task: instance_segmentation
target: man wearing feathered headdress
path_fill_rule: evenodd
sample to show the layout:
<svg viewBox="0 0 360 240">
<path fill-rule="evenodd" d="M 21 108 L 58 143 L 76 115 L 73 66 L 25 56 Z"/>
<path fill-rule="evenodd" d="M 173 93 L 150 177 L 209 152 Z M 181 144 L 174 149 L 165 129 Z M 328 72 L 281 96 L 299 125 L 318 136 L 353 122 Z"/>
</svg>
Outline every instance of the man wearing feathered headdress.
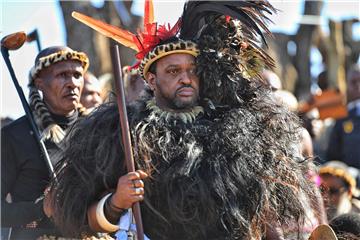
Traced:
<svg viewBox="0 0 360 240">
<path fill-rule="evenodd" d="M 259 46 L 259 36 L 265 40 L 261 30 L 268 31 L 264 22 L 267 18 L 264 13 L 271 13 L 274 8 L 266 1 L 201 2 L 190 1 L 186 3 L 181 20 L 174 27 L 158 26 L 152 20 L 151 1 L 145 1 L 144 30 L 136 35 L 77 13 L 74 17 L 102 33 L 137 51 L 139 62 L 136 66 L 148 85 L 147 94 L 128 108 L 134 156 L 138 171 L 126 173 L 116 105 L 111 103 L 101 107 L 88 118 L 74 127 L 58 167 L 58 178 L 52 189 L 52 209 L 55 222 L 63 229 L 64 233 L 72 236 L 88 231 L 115 232 L 120 239 L 123 225 L 118 223 L 128 212 L 133 203 L 141 201 L 141 205 L 145 234 L 151 239 L 258 239 L 265 238 L 269 225 L 280 226 L 293 223 L 301 229 L 304 223 L 305 211 L 298 192 L 312 196 L 313 185 L 304 175 L 308 169 L 308 165 L 301 156 L 299 149 L 299 134 L 300 126 L 296 117 L 273 100 L 269 91 L 262 82 L 260 74 L 264 66 L 272 66 L 272 61 Z"/>
</svg>

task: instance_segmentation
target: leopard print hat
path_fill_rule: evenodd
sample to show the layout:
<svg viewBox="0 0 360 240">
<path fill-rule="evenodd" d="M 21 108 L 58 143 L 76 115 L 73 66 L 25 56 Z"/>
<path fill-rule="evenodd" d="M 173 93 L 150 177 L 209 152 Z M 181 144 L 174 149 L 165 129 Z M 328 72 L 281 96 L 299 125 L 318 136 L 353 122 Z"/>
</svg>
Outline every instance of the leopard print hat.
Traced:
<svg viewBox="0 0 360 240">
<path fill-rule="evenodd" d="M 139 72 L 144 79 L 146 79 L 146 75 L 149 70 L 150 66 L 157 60 L 168 55 L 176 53 L 184 53 L 192 55 L 197 58 L 199 51 L 197 44 L 192 41 L 188 40 L 184 40 L 177 38 L 173 38 L 173 40 L 167 42 L 161 43 L 155 47 L 145 55 L 145 56 L 141 61 L 139 67 Z"/>
<path fill-rule="evenodd" d="M 89 66 L 89 60 L 86 54 L 82 52 L 79 52 L 75 51 L 68 47 L 60 46 L 56 46 L 54 47 L 50 47 L 43 50 L 38 54 L 35 60 L 35 64 L 30 71 L 30 84 L 32 84 L 32 82 L 43 69 L 48 67 L 51 65 L 61 61 L 72 60 L 76 60 L 80 61 L 85 72 Z"/>
</svg>

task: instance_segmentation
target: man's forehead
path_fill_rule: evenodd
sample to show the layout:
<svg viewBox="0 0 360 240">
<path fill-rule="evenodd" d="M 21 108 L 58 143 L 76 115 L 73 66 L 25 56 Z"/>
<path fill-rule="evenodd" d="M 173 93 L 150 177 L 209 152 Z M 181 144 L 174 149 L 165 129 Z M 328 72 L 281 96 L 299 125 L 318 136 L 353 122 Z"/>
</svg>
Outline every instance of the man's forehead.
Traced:
<svg viewBox="0 0 360 240">
<path fill-rule="evenodd" d="M 180 54 L 171 54 L 160 59 L 159 58 L 159 62 L 168 65 L 172 65 L 189 64 L 195 64 L 195 57 L 189 54 L 182 53 Z"/>
<path fill-rule="evenodd" d="M 54 72 L 61 71 L 68 71 L 66 70 L 73 71 L 83 71 L 83 68 L 81 62 L 74 60 L 68 60 L 64 61 L 58 62 L 54 64 L 49 67 L 44 69 L 46 71 L 56 71 Z"/>
</svg>

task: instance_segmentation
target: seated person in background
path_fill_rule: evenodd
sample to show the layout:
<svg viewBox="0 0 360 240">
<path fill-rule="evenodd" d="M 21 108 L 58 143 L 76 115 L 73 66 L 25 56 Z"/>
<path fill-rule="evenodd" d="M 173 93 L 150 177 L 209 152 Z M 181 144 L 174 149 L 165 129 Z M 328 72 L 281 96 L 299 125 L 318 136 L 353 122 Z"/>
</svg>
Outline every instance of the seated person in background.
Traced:
<svg viewBox="0 0 360 240">
<path fill-rule="evenodd" d="M 356 240 L 360 239 L 360 214 L 349 213 L 347 214 L 343 214 L 333 219 L 329 224 L 335 232 L 338 238 L 338 240 Z"/>
<path fill-rule="evenodd" d="M 96 107 L 100 105 L 103 101 L 101 97 L 100 98 L 101 88 L 100 83 L 98 79 L 91 73 L 90 72 L 86 72 L 84 76 L 84 87 L 81 95 L 80 102 L 86 109 L 91 110 Z"/>
<path fill-rule="evenodd" d="M 331 161 L 321 167 L 319 171 L 319 175 L 321 180 L 321 188 L 324 200 L 325 207 L 327 214 L 329 220 L 333 219 L 341 214 L 353 212 L 360 213 L 360 205 L 358 200 L 353 198 L 353 195 L 355 191 L 356 182 L 353 176 L 349 173 L 347 169 L 347 165 L 341 162 Z"/>
</svg>

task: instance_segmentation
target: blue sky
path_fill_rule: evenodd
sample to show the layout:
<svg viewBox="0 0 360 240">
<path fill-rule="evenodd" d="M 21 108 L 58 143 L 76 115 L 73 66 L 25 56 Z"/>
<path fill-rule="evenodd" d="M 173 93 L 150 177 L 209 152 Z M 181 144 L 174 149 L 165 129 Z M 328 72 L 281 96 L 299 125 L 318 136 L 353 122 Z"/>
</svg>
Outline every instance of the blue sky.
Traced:
<svg viewBox="0 0 360 240">
<path fill-rule="evenodd" d="M 37 28 L 39 32 L 41 43 L 43 48 L 53 45 L 65 45 L 65 31 L 59 5 L 56 1 L 42 0 L 33 1 L 27 0 L 0 0 L 0 38 L 8 34 L 19 31 L 24 31 L 28 33 Z M 277 15 L 271 18 L 275 24 L 271 26 L 272 30 L 295 34 L 301 19 L 303 0 L 272 0 L 271 2 L 276 8 L 280 10 Z M 17 96 L 4 62 L 1 59 L 1 79 L 0 84 L 1 92 L 0 117 L 8 116 L 16 118 L 24 114 L 20 101 Z M 10 57 L 17 76 L 26 96 L 28 95 L 27 84 L 27 80 L 28 72 L 32 65 L 37 52 L 36 43 L 25 44 L 19 50 L 10 52 Z M 335 19 L 345 18 L 351 16 L 359 18 L 360 14 L 360 1 L 356 0 L 328 0 L 325 4 L 322 17 L 320 21 L 325 32 L 327 31 L 327 21 L 328 17 Z M 175 23 L 182 11 L 182 6 L 184 1 L 174 0 L 163 0 L 155 1 L 155 12 L 156 20 L 160 23 L 168 22 Z M 134 12 L 141 14 L 143 10 L 143 1 L 137 0 Z M 356 30 L 356 38 L 360 40 L 360 27 L 358 23 Z M 315 59 L 319 60 L 317 56 L 313 55 Z"/>
</svg>

